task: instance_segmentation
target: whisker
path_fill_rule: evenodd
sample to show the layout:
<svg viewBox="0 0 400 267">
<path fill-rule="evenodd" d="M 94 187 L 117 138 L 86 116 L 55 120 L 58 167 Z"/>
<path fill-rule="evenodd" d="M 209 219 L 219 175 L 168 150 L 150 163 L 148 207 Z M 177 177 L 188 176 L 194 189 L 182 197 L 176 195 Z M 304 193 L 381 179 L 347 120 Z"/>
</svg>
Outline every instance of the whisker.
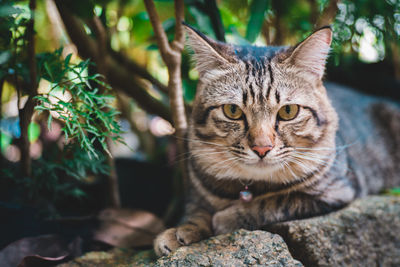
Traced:
<svg viewBox="0 0 400 267">
<path fill-rule="evenodd" d="M 317 151 L 321 151 L 338 150 L 343 150 L 356 144 L 360 141 L 358 140 L 352 143 L 340 146 L 332 147 L 320 147 L 316 148 L 300 147 L 293 147 L 296 149 L 308 150 Z"/>
<path fill-rule="evenodd" d="M 211 167 L 215 169 L 216 167 L 226 162 L 230 162 L 229 161 L 237 159 L 236 157 L 231 157 L 227 159 L 219 162 L 213 163 L 211 163 L 213 164 L 208 167 L 212 168 Z"/>
<path fill-rule="evenodd" d="M 296 176 L 296 175 L 293 171 L 291 167 L 288 163 L 289 162 L 283 161 L 283 163 L 287 168 L 292 175 L 294 179 Z"/>
<path fill-rule="evenodd" d="M 236 158 L 236 159 L 227 165 L 225 167 L 226 170 L 228 170 L 235 164 L 241 160 L 238 158 Z"/>
<path fill-rule="evenodd" d="M 225 147 L 224 148 L 227 146 L 219 144 L 213 142 L 209 142 L 197 139 L 184 138 L 182 137 L 174 136 L 175 138 L 188 141 L 202 143 L 206 144 L 213 145 L 221 147 Z"/>
<path fill-rule="evenodd" d="M 208 152 L 197 154 L 192 154 L 184 158 L 180 159 L 176 162 L 179 162 L 193 158 L 204 156 L 206 156 L 210 155 L 226 153 L 226 151 L 220 151 L 214 152 L 216 151 L 210 151 L 212 152 Z"/>
<path fill-rule="evenodd" d="M 328 162 L 321 159 L 315 158 L 307 157 L 300 155 L 293 155 L 295 158 L 307 160 L 317 163 L 319 163 L 324 166 L 328 165 Z"/>
<path fill-rule="evenodd" d="M 314 160 L 323 161 L 325 159 L 330 159 L 333 157 L 331 156 L 322 156 L 315 154 L 309 154 L 294 152 L 296 153 L 291 153 L 294 155 L 301 157 L 305 159 Z"/>
<path fill-rule="evenodd" d="M 291 157 L 289 158 L 288 156 L 287 161 L 288 161 L 293 163 L 297 165 L 301 168 L 303 172 L 307 172 L 310 168 L 310 167 L 304 164 L 305 163 L 295 158 Z"/>
<path fill-rule="evenodd" d="M 203 149 L 190 151 L 183 153 L 180 154 L 175 157 L 178 158 L 183 157 L 187 155 L 191 155 L 196 153 L 205 152 L 215 152 L 215 149 L 214 149 L 208 148 L 210 149 Z"/>
</svg>

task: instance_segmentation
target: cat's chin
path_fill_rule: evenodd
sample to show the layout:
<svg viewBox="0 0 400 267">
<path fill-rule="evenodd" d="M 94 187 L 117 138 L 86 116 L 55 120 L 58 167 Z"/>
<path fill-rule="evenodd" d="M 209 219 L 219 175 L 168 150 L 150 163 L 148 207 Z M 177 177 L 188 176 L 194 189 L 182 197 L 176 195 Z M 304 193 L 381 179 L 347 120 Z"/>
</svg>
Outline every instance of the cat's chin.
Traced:
<svg viewBox="0 0 400 267">
<path fill-rule="evenodd" d="M 281 179 L 282 171 L 282 166 L 279 162 L 260 160 L 259 161 L 243 163 L 240 167 L 236 169 L 237 173 L 241 177 L 247 177 L 254 180 L 273 181 L 276 179 Z"/>
<path fill-rule="evenodd" d="M 252 164 L 250 165 L 252 165 L 259 168 L 270 168 L 278 164 L 275 163 L 266 161 L 265 161 L 261 159 L 256 162 Z"/>
<path fill-rule="evenodd" d="M 257 159 L 259 160 L 255 160 L 244 162 L 245 166 L 246 165 L 250 168 L 254 168 L 254 167 L 263 169 L 267 168 L 272 169 L 276 169 L 276 168 L 281 166 L 281 164 L 279 164 L 279 162 L 271 160 L 261 159 Z"/>
</svg>

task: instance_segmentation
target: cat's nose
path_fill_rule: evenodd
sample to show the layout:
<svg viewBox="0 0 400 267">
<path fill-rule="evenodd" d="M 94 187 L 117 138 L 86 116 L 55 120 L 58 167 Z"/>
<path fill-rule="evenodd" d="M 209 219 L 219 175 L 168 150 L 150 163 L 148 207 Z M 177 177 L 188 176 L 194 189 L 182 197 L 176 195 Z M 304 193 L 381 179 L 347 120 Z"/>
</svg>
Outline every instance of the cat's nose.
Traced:
<svg viewBox="0 0 400 267">
<path fill-rule="evenodd" d="M 251 148 L 255 154 L 256 153 L 260 158 L 266 157 L 265 156 L 270 150 L 272 150 L 273 146 L 269 145 L 267 146 L 252 146 Z"/>
</svg>

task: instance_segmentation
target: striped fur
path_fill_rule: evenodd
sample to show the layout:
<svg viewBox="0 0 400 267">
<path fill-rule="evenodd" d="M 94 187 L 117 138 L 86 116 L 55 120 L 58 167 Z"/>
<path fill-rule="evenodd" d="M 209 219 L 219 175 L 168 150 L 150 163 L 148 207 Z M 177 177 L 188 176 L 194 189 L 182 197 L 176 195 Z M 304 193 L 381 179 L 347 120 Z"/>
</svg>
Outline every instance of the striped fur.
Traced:
<svg viewBox="0 0 400 267">
<path fill-rule="evenodd" d="M 215 42 L 188 27 L 189 43 L 194 51 L 200 78 L 188 135 L 188 145 L 190 156 L 188 160 L 189 184 L 185 219 L 180 226 L 170 229 L 158 236 L 155 242 L 155 250 L 158 255 L 167 254 L 180 246 L 193 243 L 215 234 L 225 233 L 239 228 L 254 229 L 273 223 L 323 214 L 344 206 L 355 198 L 400 182 L 397 173 L 400 169 L 393 159 L 399 159 L 400 138 L 394 131 L 400 131 L 400 123 L 385 123 L 385 118 L 400 118 L 399 108 L 376 103 L 357 93 L 353 98 L 356 103 L 367 103 L 358 118 L 365 120 L 358 128 L 349 129 L 350 125 L 341 126 L 338 132 L 339 119 L 336 110 L 341 117 L 340 124 L 347 123 L 356 117 L 351 112 L 351 105 L 343 108 L 346 103 L 343 90 L 333 85 L 329 97 L 321 80 L 324 70 L 332 35 L 330 28 L 322 28 L 295 47 L 243 47 Z M 286 121 L 280 119 L 277 115 L 279 109 L 290 104 L 299 105 L 299 110 L 294 119 Z M 262 159 L 251 149 L 255 141 L 268 139 L 273 147 Z M 245 114 L 239 119 L 232 120 L 225 115 L 222 107 L 226 104 L 236 104 Z M 239 194 L 246 184 L 255 198 L 247 203 L 239 199 Z M 374 142 L 366 143 L 359 138 L 371 134 L 380 147 L 373 147 Z M 378 153 L 369 158 L 362 153 L 363 149 L 369 153 Z M 375 180 L 368 179 L 368 175 L 374 175 Z M 377 165 L 371 168 L 371 159 Z M 385 137 L 394 141 L 383 142 Z M 396 149 L 391 148 L 391 144 L 396 144 Z M 365 130 L 361 125 L 369 125 Z M 388 177 L 398 177 L 384 180 Z"/>
</svg>

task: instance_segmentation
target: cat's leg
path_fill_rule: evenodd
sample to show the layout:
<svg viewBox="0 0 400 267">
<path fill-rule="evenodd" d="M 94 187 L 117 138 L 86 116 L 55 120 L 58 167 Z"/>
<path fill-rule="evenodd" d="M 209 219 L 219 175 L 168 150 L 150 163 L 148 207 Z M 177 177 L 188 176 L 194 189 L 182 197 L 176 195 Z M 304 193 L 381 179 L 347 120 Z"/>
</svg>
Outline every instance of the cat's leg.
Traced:
<svg viewBox="0 0 400 267">
<path fill-rule="evenodd" d="M 250 202 L 240 202 L 214 214 L 212 223 L 214 234 L 222 234 L 231 232 L 234 230 L 242 228 L 250 230 L 260 229 L 262 227 L 269 224 L 296 219 L 299 219 L 324 214 L 342 207 L 355 198 L 355 191 L 350 187 L 346 187 L 336 194 L 332 194 L 333 192 L 328 191 L 322 194 L 314 195 L 302 192 L 298 192 L 267 197 L 261 196 Z"/>
<path fill-rule="evenodd" d="M 211 225 L 211 221 L 212 215 L 208 211 L 204 209 L 197 208 L 195 209 L 189 209 L 189 211 L 185 217 L 183 223 L 175 228 L 168 229 L 159 235 L 156 239 L 154 243 L 154 247 L 155 251 L 158 256 L 167 255 L 174 250 L 181 246 L 186 245 L 197 242 L 206 238 L 210 237 L 212 234 Z"/>
</svg>

